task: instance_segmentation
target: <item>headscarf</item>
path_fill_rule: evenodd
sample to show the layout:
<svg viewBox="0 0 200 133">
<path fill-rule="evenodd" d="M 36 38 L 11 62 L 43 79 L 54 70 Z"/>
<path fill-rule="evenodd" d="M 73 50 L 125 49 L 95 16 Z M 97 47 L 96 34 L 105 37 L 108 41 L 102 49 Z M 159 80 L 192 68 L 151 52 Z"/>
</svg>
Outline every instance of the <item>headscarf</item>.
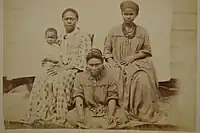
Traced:
<svg viewBox="0 0 200 133">
<path fill-rule="evenodd" d="M 122 11 L 127 8 L 131 8 L 136 11 L 137 15 L 139 11 L 139 5 L 133 1 L 131 0 L 125 0 L 127 1 L 123 1 L 120 5 L 120 7 L 121 11 Z"/>
</svg>

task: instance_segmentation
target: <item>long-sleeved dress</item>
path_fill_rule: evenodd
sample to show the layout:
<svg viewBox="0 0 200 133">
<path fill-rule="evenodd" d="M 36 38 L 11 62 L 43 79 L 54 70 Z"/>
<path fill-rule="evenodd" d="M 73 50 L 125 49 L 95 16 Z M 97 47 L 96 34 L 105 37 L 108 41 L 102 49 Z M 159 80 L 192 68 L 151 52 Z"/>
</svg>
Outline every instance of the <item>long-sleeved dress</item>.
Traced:
<svg viewBox="0 0 200 133">
<path fill-rule="evenodd" d="M 78 27 L 75 31 L 69 34 L 62 34 L 60 38 L 61 51 L 57 55 L 57 60 L 59 60 L 61 54 L 62 56 L 63 65 L 58 66 L 58 64 L 53 64 L 48 62 L 44 65 L 41 74 L 36 77 L 29 100 L 28 120 L 29 124 L 35 121 L 40 120 L 47 122 L 59 124 L 64 124 L 66 121 L 66 114 L 68 113 L 69 109 L 72 105 L 72 89 L 74 85 L 74 81 L 76 73 L 80 71 L 85 69 L 85 57 L 87 52 L 91 46 L 91 41 L 88 34 L 82 33 Z M 57 71 L 57 75 L 50 75 L 46 72 L 48 68 L 54 68 L 58 67 L 63 68 L 61 71 Z M 67 70 L 65 68 L 70 65 L 75 68 Z"/>
<path fill-rule="evenodd" d="M 152 53 L 149 38 L 147 31 L 142 27 L 137 24 L 135 30 L 135 35 L 132 39 L 127 37 L 122 30 L 122 25 L 114 27 L 110 30 L 108 35 L 105 40 L 104 51 L 104 55 L 106 59 L 112 58 L 118 63 L 123 60 L 129 56 L 133 56 L 141 52 L 149 55 L 145 58 L 136 60 L 127 66 L 122 66 L 121 73 L 121 87 L 119 90 L 122 106 L 128 111 L 131 119 L 136 119 L 140 121 L 151 122 L 155 122 L 159 120 L 162 113 L 159 108 L 157 102 L 160 96 L 158 85 L 158 81 L 157 81 L 155 69 L 151 60 Z"/>
</svg>

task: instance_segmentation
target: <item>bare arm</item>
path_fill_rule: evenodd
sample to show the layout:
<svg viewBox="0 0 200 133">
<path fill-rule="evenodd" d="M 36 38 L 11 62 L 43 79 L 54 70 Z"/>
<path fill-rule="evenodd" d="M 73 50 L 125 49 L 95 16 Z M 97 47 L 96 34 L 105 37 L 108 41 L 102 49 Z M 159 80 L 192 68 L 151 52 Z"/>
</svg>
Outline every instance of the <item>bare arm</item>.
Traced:
<svg viewBox="0 0 200 133">
<path fill-rule="evenodd" d="M 109 99 L 108 108 L 108 116 L 110 117 L 114 116 L 116 109 L 116 100 L 115 99 L 111 99 L 110 101 Z"/>
<path fill-rule="evenodd" d="M 116 110 L 116 106 L 118 98 L 118 95 L 117 82 L 115 78 L 114 78 L 110 81 L 109 85 L 110 83 L 108 90 L 108 123 L 110 124 L 114 121 L 114 117 Z"/>
<path fill-rule="evenodd" d="M 76 107 L 77 113 L 79 117 L 83 117 L 84 116 L 83 105 L 83 99 L 80 97 L 76 97 Z"/>
<path fill-rule="evenodd" d="M 83 88 L 82 88 L 80 83 L 81 81 L 81 76 L 77 74 L 74 82 L 74 91 L 73 95 L 74 95 L 73 97 L 75 98 L 76 108 L 77 114 L 79 118 L 79 121 L 82 123 L 84 123 L 85 119 L 84 110 L 84 103 L 83 105 L 84 101 L 84 92 Z"/>
</svg>

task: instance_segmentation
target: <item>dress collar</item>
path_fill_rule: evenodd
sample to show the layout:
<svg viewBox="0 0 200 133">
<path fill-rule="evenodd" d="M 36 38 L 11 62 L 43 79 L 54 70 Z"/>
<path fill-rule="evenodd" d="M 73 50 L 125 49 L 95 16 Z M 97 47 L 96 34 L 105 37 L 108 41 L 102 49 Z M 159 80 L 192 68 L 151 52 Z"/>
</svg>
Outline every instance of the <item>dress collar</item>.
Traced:
<svg viewBox="0 0 200 133">
<path fill-rule="evenodd" d="M 79 29 L 81 28 L 77 27 L 70 33 L 66 33 L 64 28 L 63 33 L 61 36 L 62 36 L 62 39 L 66 39 L 70 36 L 75 35 L 81 30 Z"/>
</svg>

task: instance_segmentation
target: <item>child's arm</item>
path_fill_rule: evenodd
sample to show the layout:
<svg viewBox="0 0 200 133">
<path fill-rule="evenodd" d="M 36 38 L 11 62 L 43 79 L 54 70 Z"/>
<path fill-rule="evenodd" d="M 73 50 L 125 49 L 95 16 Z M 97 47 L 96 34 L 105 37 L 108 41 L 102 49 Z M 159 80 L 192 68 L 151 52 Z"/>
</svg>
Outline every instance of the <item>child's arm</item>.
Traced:
<svg viewBox="0 0 200 133">
<path fill-rule="evenodd" d="M 59 64 L 60 66 L 64 66 L 65 65 L 64 60 L 62 55 L 60 53 L 59 60 Z"/>
<path fill-rule="evenodd" d="M 48 55 L 42 60 L 47 61 L 54 63 L 59 63 L 59 60 L 52 56 L 52 55 Z"/>
</svg>

